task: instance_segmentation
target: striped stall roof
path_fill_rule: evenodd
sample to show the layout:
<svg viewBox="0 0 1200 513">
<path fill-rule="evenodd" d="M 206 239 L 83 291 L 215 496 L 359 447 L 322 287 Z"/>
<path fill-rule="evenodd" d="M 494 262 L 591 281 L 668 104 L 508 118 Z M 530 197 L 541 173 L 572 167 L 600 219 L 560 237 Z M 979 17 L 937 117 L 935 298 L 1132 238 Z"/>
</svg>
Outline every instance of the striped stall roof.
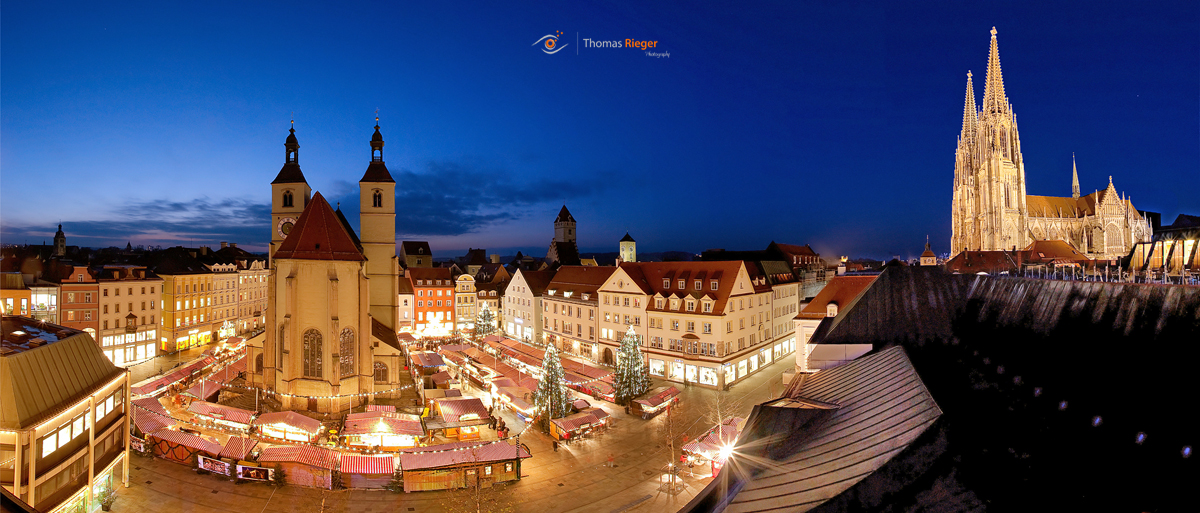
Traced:
<svg viewBox="0 0 1200 513">
<path fill-rule="evenodd" d="M 392 412 L 396 412 L 396 407 L 391 405 L 385 405 L 371 404 L 366 406 L 366 411 L 373 411 Z"/>
<path fill-rule="evenodd" d="M 939 418 L 942 412 L 929 393 L 902 347 L 896 346 L 834 368 L 823 370 L 810 378 L 790 396 L 839 405 L 832 409 L 814 409 L 784 398 L 762 405 L 738 445 L 737 453 L 747 455 L 733 460 L 750 469 L 748 477 L 738 493 L 729 500 L 726 512 L 807 511 L 840 494 L 877 470 L 905 448 Z M 763 445 L 762 438 L 786 433 L 785 439 Z"/>
<path fill-rule="evenodd" d="M 340 468 L 341 472 L 348 474 L 394 474 L 396 467 L 396 457 L 391 455 L 381 456 L 372 456 L 349 454 L 343 454 L 341 458 Z"/>
<path fill-rule="evenodd" d="M 647 397 L 635 400 L 635 402 L 651 407 L 656 407 L 679 395 L 680 393 L 674 386 L 666 386 L 651 391 Z"/>
<path fill-rule="evenodd" d="M 342 433 L 346 435 L 352 435 L 379 432 L 381 422 L 388 433 L 418 436 L 425 435 L 423 426 L 419 417 L 411 414 L 380 411 L 369 411 L 360 413 L 354 413 L 347 416 Z"/>
<path fill-rule="evenodd" d="M 220 444 L 214 441 L 195 435 L 169 429 L 163 429 L 148 435 L 161 440 L 176 444 L 203 451 L 215 456 L 221 452 L 222 448 Z"/>
<path fill-rule="evenodd" d="M 219 456 L 223 458 L 231 458 L 240 460 L 244 460 L 247 456 L 254 448 L 258 444 L 257 440 L 236 436 L 231 436 L 224 446 L 221 450 Z"/>
<path fill-rule="evenodd" d="M 411 356 L 414 365 L 421 367 L 433 367 L 444 366 L 445 362 L 439 354 L 432 352 L 414 352 Z"/>
<path fill-rule="evenodd" d="M 133 424 L 144 434 L 151 434 L 176 425 L 177 423 L 174 419 L 167 415 L 162 415 L 135 407 L 133 410 Z"/>
<path fill-rule="evenodd" d="M 438 468 L 471 463 L 485 463 L 514 460 L 520 458 L 530 458 L 529 453 L 523 448 L 501 441 L 483 444 L 473 443 L 455 443 L 416 448 L 399 452 L 400 466 L 404 471 Z"/>
<path fill-rule="evenodd" d="M 219 382 L 215 382 L 207 380 L 202 380 L 187 391 L 185 394 L 201 400 L 205 400 L 221 390 L 223 384 Z"/>
<path fill-rule="evenodd" d="M 262 462 L 289 462 L 300 463 L 323 468 L 331 468 L 339 463 L 341 453 L 316 446 L 275 446 L 264 449 L 257 461 Z"/>
<path fill-rule="evenodd" d="M 461 398 L 441 398 L 435 400 L 439 407 L 442 416 L 449 422 L 458 422 L 462 416 L 472 413 L 478 414 L 481 419 L 486 419 L 490 417 L 488 410 L 484 405 L 480 399 L 471 397 L 463 397 Z"/>
<path fill-rule="evenodd" d="M 193 401 L 189 407 L 188 411 L 198 415 L 216 419 L 248 425 L 252 423 L 255 413 L 251 411 L 233 407 L 201 401 Z"/>
<path fill-rule="evenodd" d="M 313 434 L 317 433 L 321 430 L 322 426 L 320 421 L 305 416 L 294 411 L 283 411 L 279 412 L 274 412 L 261 415 L 254 420 L 253 425 L 257 426 L 261 425 L 284 424 L 302 432 Z"/>
</svg>

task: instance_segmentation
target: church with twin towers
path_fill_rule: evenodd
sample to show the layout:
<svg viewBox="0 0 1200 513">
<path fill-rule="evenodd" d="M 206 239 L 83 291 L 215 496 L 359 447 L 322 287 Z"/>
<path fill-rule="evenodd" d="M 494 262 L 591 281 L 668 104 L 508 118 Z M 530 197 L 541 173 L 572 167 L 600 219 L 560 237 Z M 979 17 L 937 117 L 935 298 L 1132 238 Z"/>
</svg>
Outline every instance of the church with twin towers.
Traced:
<svg viewBox="0 0 1200 513">
<path fill-rule="evenodd" d="M 1146 218 L 1134 207 L 1129 197 L 1117 191 L 1110 176 L 1106 187 L 1081 196 L 1078 172 L 1073 160 L 1071 197 L 1027 195 L 1026 191 L 1025 168 L 1016 116 L 1005 93 L 999 58 L 996 30 L 993 26 L 981 105 L 976 103 L 971 72 L 967 73 L 966 95 L 961 131 L 957 145 L 953 184 L 951 257 L 963 251 L 1023 250 L 1035 240 L 1063 240 L 1092 259 L 1114 260 L 1128 255 L 1134 244 L 1151 240 L 1151 228 Z"/>
<path fill-rule="evenodd" d="M 359 183 L 359 235 L 351 226 L 345 214 L 309 187 L 299 164 L 299 144 L 293 126 L 285 141 L 285 162 L 271 184 L 271 233 L 265 337 L 250 341 L 248 382 L 280 400 L 282 409 L 327 412 L 343 411 L 381 397 L 399 397 L 405 367 L 396 334 L 398 263 L 395 247 L 396 220 L 395 183 L 383 160 L 384 141 L 377 120 L 369 144 L 372 156 Z"/>
</svg>

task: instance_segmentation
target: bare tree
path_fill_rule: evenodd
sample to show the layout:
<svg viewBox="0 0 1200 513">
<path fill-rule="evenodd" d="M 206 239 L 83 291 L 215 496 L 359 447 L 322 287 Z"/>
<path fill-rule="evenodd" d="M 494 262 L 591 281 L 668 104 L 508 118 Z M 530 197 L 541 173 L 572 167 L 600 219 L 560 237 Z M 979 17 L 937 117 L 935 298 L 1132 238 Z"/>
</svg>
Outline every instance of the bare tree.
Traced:
<svg viewBox="0 0 1200 513">
<path fill-rule="evenodd" d="M 673 403 L 668 405 L 663 415 L 663 422 L 659 428 L 659 434 L 663 437 L 668 449 L 669 463 L 667 467 L 669 475 L 669 492 L 674 494 L 677 490 L 677 475 L 680 467 L 678 459 L 682 445 L 682 436 L 686 428 L 684 421 L 687 410 L 676 398 Z M 680 449 L 676 449 L 677 445 Z"/>
</svg>

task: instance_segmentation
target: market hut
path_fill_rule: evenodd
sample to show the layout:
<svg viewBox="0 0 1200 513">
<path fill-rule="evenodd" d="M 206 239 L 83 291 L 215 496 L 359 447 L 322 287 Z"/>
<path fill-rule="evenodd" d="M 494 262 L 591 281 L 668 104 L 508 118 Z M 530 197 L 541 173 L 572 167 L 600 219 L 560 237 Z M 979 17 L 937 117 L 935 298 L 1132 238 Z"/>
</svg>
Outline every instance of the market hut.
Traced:
<svg viewBox="0 0 1200 513">
<path fill-rule="evenodd" d="M 382 411 L 368 411 L 364 412 L 348 414 L 342 432 L 346 444 L 352 447 L 363 448 L 378 448 L 387 451 L 416 446 L 419 438 L 424 436 L 424 427 L 419 416 L 410 414 Z"/>
<path fill-rule="evenodd" d="M 264 467 L 273 468 L 283 468 L 287 476 L 287 483 L 296 485 L 323 488 L 330 488 L 332 471 L 339 468 L 340 462 L 340 453 L 324 448 L 313 446 L 276 446 L 264 449 L 258 459 L 259 464 Z"/>
<path fill-rule="evenodd" d="M 631 404 L 631 410 L 632 414 L 641 416 L 644 419 L 648 419 L 664 411 L 666 407 L 678 400 L 679 391 L 674 386 L 663 386 L 654 389 L 648 392 L 640 398 L 634 400 Z"/>
<path fill-rule="evenodd" d="M 550 425 L 550 433 L 557 439 L 575 439 L 589 433 L 606 425 L 608 414 L 602 408 L 594 407 L 557 419 L 552 419 Z"/>
<path fill-rule="evenodd" d="M 461 441 L 466 440 L 475 440 L 480 438 L 480 426 L 489 424 L 491 417 L 488 410 L 480 399 L 472 397 L 462 397 L 458 398 L 442 398 L 434 400 L 433 416 L 426 425 L 431 431 L 435 429 L 444 429 L 447 438 L 456 438 Z"/>
<path fill-rule="evenodd" d="M 238 408 L 202 401 L 194 401 L 188 408 L 189 412 L 193 413 L 198 420 L 203 420 L 238 429 L 249 429 L 255 416 L 255 412 Z"/>
<path fill-rule="evenodd" d="M 521 459 L 531 457 L 527 448 L 510 444 L 504 441 L 490 443 L 462 442 L 409 449 L 400 452 L 399 457 L 406 492 L 452 489 L 476 486 L 489 487 L 494 483 L 520 480 Z"/>
<path fill-rule="evenodd" d="M 392 455 L 372 455 L 342 454 L 340 468 L 345 486 L 349 488 L 381 488 L 386 486 L 391 480 L 396 469 L 396 457 Z"/>
<path fill-rule="evenodd" d="M 321 422 L 293 411 L 283 411 L 263 414 L 254 420 L 253 424 L 260 434 L 271 437 L 290 441 L 303 442 L 311 442 L 321 433 L 322 427 Z"/>
<path fill-rule="evenodd" d="M 248 459 L 249 455 L 257 445 L 258 441 L 253 439 L 236 436 L 231 436 L 219 453 L 219 458 L 226 458 L 239 461 Z"/>
<path fill-rule="evenodd" d="M 221 451 L 221 445 L 215 441 L 200 436 L 169 429 L 162 429 L 150 435 L 146 441 L 151 444 L 153 453 L 157 456 L 188 465 L 196 465 L 198 456 L 217 457 Z"/>
<path fill-rule="evenodd" d="M 168 411 L 156 397 L 147 397 L 140 399 L 132 400 L 133 424 L 135 428 L 135 435 L 144 438 L 148 435 L 169 427 L 177 425 L 177 421 L 171 417 Z"/>
</svg>

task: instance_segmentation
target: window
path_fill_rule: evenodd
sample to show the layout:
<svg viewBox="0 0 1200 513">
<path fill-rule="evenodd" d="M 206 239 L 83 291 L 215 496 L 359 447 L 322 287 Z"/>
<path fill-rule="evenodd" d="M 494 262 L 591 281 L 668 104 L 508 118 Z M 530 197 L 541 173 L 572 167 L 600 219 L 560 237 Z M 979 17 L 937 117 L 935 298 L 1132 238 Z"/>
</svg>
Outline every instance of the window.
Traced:
<svg viewBox="0 0 1200 513">
<path fill-rule="evenodd" d="M 697 279 L 694 284 L 694 288 L 697 290 L 702 290 L 702 280 Z"/>
<path fill-rule="evenodd" d="M 689 332 L 694 332 L 695 330 L 695 322 L 693 321 L 687 321 L 686 325 L 688 333 Z"/>
<path fill-rule="evenodd" d="M 505 465 L 505 472 L 512 472 L 515 465 L 511 462 L 506 462 Z"/>
<path fill-rule="evenodd" d="M 727 321 L 727 333 L 732 333 L 733 329 L 732 328 L 732 323 L 731 321 Z"/>
<path fill-rule="evenodd" d="M 282 198 L 282 207 L 293 207 L 293 196 L 291 191 L 284 191 Z M 289 152 L 289 163 L 294 157 L 292 152 Z"/>
<path fill-rule="evenodd" d="M 663 308 L 664 300 L 661 298 L 656 298 L 655 301 L 655 308 L 657 309 L 661 309 Z"/>
<path fill-rule="evenodd" d="M 382 195 L 380 191 L 376 190 L 373 195 L 373 207 L 377 208 L 382 207 Z"/>
<path fill-rule="evenodd" d="M 92 300 L 92 294 L 90 293 L 85 293 L 84 297 L 86 303 L 90 303 Z"/>
<path fill-rule="evenodd" d="M 674 331 L 678 331 L 679 329 L 679 321 L 673 319 L 670 321 L 671 325 L 671 329 Z"/>
<path fill-rule="evenodd" d="M 91 311 L 88 311 L 84 312 L 84 320 L 90 321 L 91 319 L 92 321 L 92 313 Z"/>
<path fill-rule="evenodd" d="M 102 289 L 102 296 L 106 297 L 110 294 L 108 294 L 108 289 L 106 288 L 104 289 Z"/>
<path fill-rule="evenodd" d="M 108 305 L 104 305 L 102 310 L 104 314 L 108 314 L 109 312 Z"/>
<path fill-rule="evenodd" d="M 630 305 L 630 299 L 627 295 L 624 299 L 623 303 L 625 307 L 629 307 Z"/>
<path fill-rule="evenodd" d="M 306 377 L 322 377 L 322 336 L 320 332 L 315 329 L 309 329 L 304 333 L 303 338 L 302 356 L 303 358 L 303 375 Z"/>
<path fill-rule="evenodd" d="M 423 307 L 424 306 L 423 301 L 419 300 L 417 303 L 418 308 L 419 307 Z"/>
<path fill-rule="evenodd" d="M 344 328 L 341 333 L 339 349 L 340 375 L 344 377 L 354 374 L 355 335 L 353 328 Z"/>
<path fill-rule="evenodd" d="M 424 291 L 422 290 L 418 290 L 417 292 L 417 296 L 420 297 L 424 297 Z"/>
<path fill-rule="evenodd" d="M 686 280 L 682 279 L 678 279 L 678 288 L 682 290 L 686 288 Z"/>
<path fill-rule="evenodd" d="M 150 288 L 150 294 L 154 294 L 155 292 L 155 290 L 153 286 L 151 287 Z"/>
<path fill-rule="evenodd" d="M 669 289 L 670 287 L 670 279 L 668 278 L 664 278 L 663 281 L 663 288 L 665 289 Z"/>
<path fill-rule="evenodd" d="M 711 313 L 712 311 L 713 306 L 711 302 L 705 302 L 703 306 L 703 311 L 706 313 Z"/>
<path fill-rule="evenodd" d="M 490 465 L 484 467 L 484 475 L 489 476 L 493 475 L 493 467 Z"/>
<path fill-rule="evenodd" d="M 707 334 L 711 334 L 712 332 L 712 327 L 711 323 L 703 323 L 703 333 Z"/>
<path fill-rule="evenodd" d="M 687 301 L 687 311 L 690 312 L 694 312 L 695 310 L 695 302 L 691 300 Z"/>
</svg>

